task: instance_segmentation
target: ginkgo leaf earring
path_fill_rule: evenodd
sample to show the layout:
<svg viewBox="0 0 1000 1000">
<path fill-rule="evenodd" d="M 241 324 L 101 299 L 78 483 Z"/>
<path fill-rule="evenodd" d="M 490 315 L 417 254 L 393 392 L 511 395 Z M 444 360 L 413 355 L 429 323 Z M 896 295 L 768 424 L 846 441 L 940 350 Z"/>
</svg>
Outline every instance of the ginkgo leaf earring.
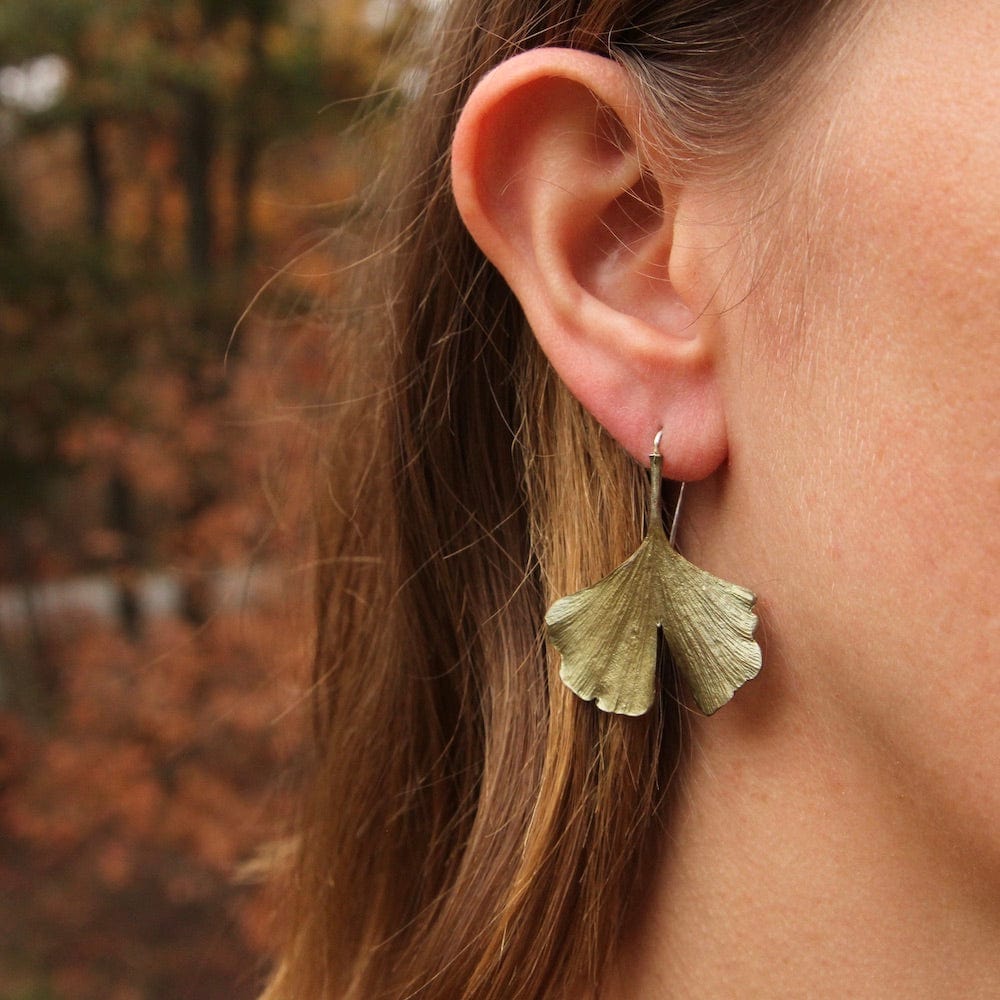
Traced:
<svg viewBox="0 0 1000 1000">
<path fill-rule="evenodd" d="M 660 451 L 661 431 L 656 435 L 650 461 L 650 492 L 647 534 L 635 553 L 597 584 L 554 602 L 545 617 L 550 639 L 562 656 L 560 675 L 565 684 L 582 699 L 595 701 L 601 710 L 632 716 L 644 714 L 654 702 L 658 638 L 660 632 L 699 709 L 708 716 L 729 701 L 738 688 L 758 674 L 762 663 L 760 647 L 753 637 L 759 620 L 754 612 L 755 594 L 743 587 L 717 578 L 686 561 L 673 546 L 678 512 L 669 540 L 664 530 L 660 509 L 662 455 Z"/>
</svg>

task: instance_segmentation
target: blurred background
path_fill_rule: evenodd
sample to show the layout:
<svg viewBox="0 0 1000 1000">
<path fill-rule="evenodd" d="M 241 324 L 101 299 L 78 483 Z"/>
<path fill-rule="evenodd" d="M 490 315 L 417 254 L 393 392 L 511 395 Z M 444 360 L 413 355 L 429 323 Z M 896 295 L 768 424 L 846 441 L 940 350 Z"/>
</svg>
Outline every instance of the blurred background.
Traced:
<svg viewBox="0 0 1000 1000">
<path fill-rule="evenodd" d="M 301 669 L 308 657 L 308 476 L 327 383 L 326 333 L 348 247 L 337 233 L 377 156 L 379 129 L 420 76 L 386 56 L 391 40 L 416 29 L 428 9 L 395 0 L 0 0 L 0 1000 L 157 1000 L 254 997 L 267 970 L 271 905 L 254 860 L 288 817 L 302 716 Z"/>
</svg>

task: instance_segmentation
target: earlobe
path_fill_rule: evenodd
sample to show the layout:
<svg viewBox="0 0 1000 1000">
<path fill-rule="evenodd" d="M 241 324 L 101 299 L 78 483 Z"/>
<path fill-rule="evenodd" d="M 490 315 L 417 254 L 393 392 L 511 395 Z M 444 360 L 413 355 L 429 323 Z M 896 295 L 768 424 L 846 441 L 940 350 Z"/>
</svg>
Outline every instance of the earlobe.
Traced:
<svg viewBox="0 0 1000 1000">
<path fill-rule="evenodd" d="M 683 191 L 664 165 L 656 169 L 643 154 L 640 110 L 625 72 L 608 59 L 572 50 L 538 49 L 509 59 L 478 84 L 462 114 L 453 144 L 453 184 L 459 211 L 475 240 L 512 287 L 545 354 L 572 393 L 638 461 L 646 461 L 655 431 L 664 430 L 664 473 L 671 478 L 693 480 L 709 475 L 726 457 L 726 430 L 713 357 L 716 343 L 713 314 L 697 298 L 694 282 L 678 284 L 691 270 L 677 265 L 675 222 Z"/>
</svg>

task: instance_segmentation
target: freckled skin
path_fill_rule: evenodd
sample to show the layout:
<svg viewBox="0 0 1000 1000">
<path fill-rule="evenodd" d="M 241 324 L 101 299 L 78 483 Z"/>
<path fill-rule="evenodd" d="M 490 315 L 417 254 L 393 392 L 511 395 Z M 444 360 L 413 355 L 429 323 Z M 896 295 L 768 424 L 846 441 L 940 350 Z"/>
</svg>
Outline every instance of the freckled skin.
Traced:
<svg viewBox="0 0 1000 1000">
<path fill-rule="evenodd" d="M 944 817 L 972 851 L 987 851 L 1000 877 L 1000 689 L 994 679 L 998 658 L 996 611 L 992 607 L 1000 516 L 1000 328 L 1000 51 L 992 4 L 921 2 L 878 4 L 807 118 L 799 140 L 809 146 L 809 120 L 824 122 L 809 190 L 791 192 L 800 203 L 792 218 L 810 218 L 810 270 L 792 285 L 802 296 L 806 321 L 794 334 L 798 362 L 774 365 L 763 328 L 752 346 L 759 376 L 786 404 L 775 414 L 747 392 L 734 451 L 770 469 L 764 493 L 745 487 L 765 548 L 763 573 L 775 574 L 770 596 L 801 616 L 785 637 L 790 662 L 816 672 L 809 682 L 836 700 L 867 739 L 891 747 L 913 792 L 925 800 L 923 820 L 937 831 Z"/>
<path fill-rule="evenodd" d="M 718 279 L 716 249 L 747 238 L 768 250 L 769 274 L 760 276 L 751 253 L 738 257 L 719 286 L 724 305 L 719 360 L 730 448 L 726 473 L 690 488 L 679 546 L 693 562 L 746 584 L 757 593 L 765 660 L 762 674 L 711 720 L 692 719 L 692 750 L 651 910 L 628 957 L 635 962 L 613 996 L 921 996 L 1000 996 L 1000 656 L 996 591 L 1000 513 L 1000 48 L 995 5 L 987 0 L 877 1 L 850 43 L 829 66 L 816 98 L 792 124 L 766 194 L 718 193 L 705 211 L 706 282 Z M 719 218 L 734 220 L 727 242 Z"/>
</svg>

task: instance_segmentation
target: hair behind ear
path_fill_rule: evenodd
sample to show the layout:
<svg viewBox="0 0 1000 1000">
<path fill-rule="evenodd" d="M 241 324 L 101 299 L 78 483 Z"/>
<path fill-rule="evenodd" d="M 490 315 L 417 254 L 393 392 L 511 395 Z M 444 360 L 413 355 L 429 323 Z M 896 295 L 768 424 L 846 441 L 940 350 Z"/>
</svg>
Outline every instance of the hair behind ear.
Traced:
<svg viewBox="0 0 1000 1000">
<path fill-rule="evenodd" d="M 269 994 L 272 1000 L 313 996 L 478 998 L 587 996 L 598 981 L 622 929 L 673 755 L 678 708 L 668 685 L 660 708 L 638 721 L 596 713 L 564 688 L 545 653 L 544 610 L 555 597 L 601 576 L 630 552 L 640 534 L 644 475 L 563 387 L 532 337 L 513 293 L 473 245 L 439 176 L 422 173 L 389 223 L 395 253 L 380 260 L 379 286 L 391 294 L 392 318 L 382 329 L 364 323 L 335 346 L 341 372 L 337 418 L 324 449 L 318 543 L 315 770 L 297 853 L 293 908 L 284 919 L 291 938 Z M 451 140 L 447 124 L 429 138 L 425 122 L 449 121 L 454 111 L 424 108 L 404 149 L 432 163 Z"/>
<path fill-rule="evenodd" d="M 333 393 L 317 481 L 316 650 L 311 684 L 315 724 L 287 889 L 281 959 L 266 995 L 272 1000 L 327 997 L 495 1000 L 592 994 L 618 941 L 674 760 L 679 710 L 668 685 L 655 712 L 638 720 L 604 716 L 565 691 L 546 659 L 541 623 L 549 600 L 599 578 L 631 550 L 638 538 L 643 474 L 564 388 L 525 328 L 524 315 L 505 283 L 468 236 L 453 203 L 445 164 L 458 114 L 482 73 L 520 51 L 538 46 L 569 46 L 603 52 L 643 73 L 671 113 L 691 112 L 673 131 L 697 138 L 719 115 L 732 122 L 752 120 L 751 76 L 733 69 L 741 58 L 775 63 L 774 22 L 793 39 L 824 0 L 783 5 L 740 0 L 724 20 L 696 0 L 630 5 L 471 0 L 454 6 L 432 40 L 439 54 L 394 156 L 397 172 L 367 209 L 374 226 L 373 252 L 343 285 L 352 308 L 331 342 Z"/>
</svg>

